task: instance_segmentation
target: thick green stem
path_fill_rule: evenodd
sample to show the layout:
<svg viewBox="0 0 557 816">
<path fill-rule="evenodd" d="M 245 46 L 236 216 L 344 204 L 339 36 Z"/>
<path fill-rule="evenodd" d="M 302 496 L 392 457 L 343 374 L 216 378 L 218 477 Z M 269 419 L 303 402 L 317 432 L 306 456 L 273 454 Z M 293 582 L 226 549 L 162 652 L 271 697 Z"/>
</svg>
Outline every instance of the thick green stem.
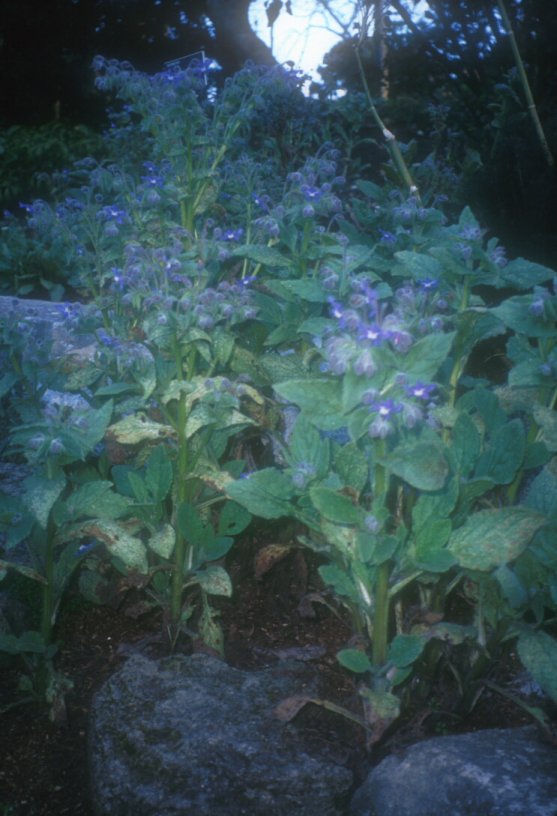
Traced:
<svg viewBox="0 0 557 816">
<path fill-rule="evenodd" d="M 50 519 L 47 525 L 44 570 L 44 574 L 45 582 L 42 587 L 41 633 L 45 646 L 49 646 L 52 636 L 55 597 L 54 596 L 54 528 Z"/>
<path fill-rule="evenodd" d="M 186 402 L 186 394 L 182 392 L 179 400 L 177 426 L 178 438 L 178 456 L 176 472 L 175 499 L 177 510 L 186 498 L 186 480 L 188 468 L 188 454 L 186 432 L 187 409 Z M 187 548 L 185 539 L 176 522 L 175 523 L 175 536 L 174 567 L 172 575 L 171 602 L 171 619 L 173 624 L 178 624 L 181 616 L 184 575 L 184 566 Z"/>
<path fill-rule="evenodd" d="M 372 116 L 382 133 L 396 168 L 402 180 L 410 193 L 420 199 L 418 188 L 410 173 L 401 151 L 395 135 L 388 129 L 379 114 L 372 98 L 362 62 L 358 45 L 355 50 L 356 58 L 364 91 L 366 95 Z"/>
<path fill-rule="evenodd" d="M 391 570 L 391 566 L 389 562 L 385 562 L 377 568 L 375 585 L 373 637 L 372 652 L 372 661 L 374 665 L 378 667 L 385 664 L 387 657 L 389 614 L 390 605 L 389 600 L 389 581 Z"/>
<path fill-rule="evenodd" d="M 391 571 L 391 565 L 388 561 L 378 565 L 375 578 L 372 659 L 374 666 L 380 667 L 386 662 L 387 656 L 389 616 L 390 605 L 389 582 Z M 376 460 L 374 468 L 374 495 L 373 499 L 374 505 L 385 504 L 389 485 L 389 476 L 383 464 Z M 385 440 L 378 440 L 376 444 L 376 459 L 384 459 L 386 452 Z"/>
</svg>

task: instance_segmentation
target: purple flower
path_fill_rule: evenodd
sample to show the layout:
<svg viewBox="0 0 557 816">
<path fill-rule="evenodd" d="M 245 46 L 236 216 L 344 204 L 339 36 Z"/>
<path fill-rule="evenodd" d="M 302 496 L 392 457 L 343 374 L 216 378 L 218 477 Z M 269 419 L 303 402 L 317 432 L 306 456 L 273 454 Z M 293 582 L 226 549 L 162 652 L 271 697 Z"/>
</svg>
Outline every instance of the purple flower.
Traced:
<svg viewBox="0 0 557 816">
<path fill-rule="evenodd" d="M 418 285 L 426 292 L 433 291 L 438 288 L 439 282 L 437 279 L 422 279 L 424 280 L 418 281 Z"/>
<path fill-rule="evenodd" d="M 394 402 L 391 398 L 384 401 L 374 403 L 371 407 L 379 416 L 385 419 L 401 412 L 403 408 L 402 404 Z"/>
<path fill-rule="evenodd" d="M 142 176 L 141 179 L 147 187 L 162 187 L 164 184 L 164 179 L 159 173 L 155 165 L 151 162 L 144 162 L 144 166 L 147 172 L 146 175 Z"/>
<path fill-rule="evenodd" d="M 112 222 L 116 224 L 121 225 L 130 223 L 130 219 L 128 213 L 124 210 L 114 205 L 109 205 L 100 209 L 97 214 L 97 219 L 107 222 Z"/>
<path fill-rule="evenodd" d="M 463 238 L 468 241 L 476 241 L 480 240 L 485 232 L 486 231 L 477 226 L 468 225 L 464 227 L 460 230 L 459 235 Z"/>
<path fill-rule="evenodd" d="M 364 526 L 367 531 L 375 535 L 379 530 L 381 525 L 378 519 L 372 514 L 367 514 L 364 519 Z"/>
<path fill-rule="evenodd" d="M 51 441 L 49 448 L 49 453 L 56 455 L 63 453 L 66 450 L 61 440 L 56 438 Z"/>
<path fill-rule="evenodd" d="M 372 438 L 377 438 L 384 439 L 394 431 L 394 428 L 391 422 L 387 419 L 381 416 L 377 416 L 369 426 L 368 429 L 368 435 Z"/>
<path fill-rule="evenodd" d="M 419 381 L 414 384 L 415 385 L 405 387 L 408 395 L 421 400 L 430 400 L 433 393 L 437 388 L 436 384 L 425 384 Z"/>
<path fill-rule="evenodd" d="M 103 329 L 98 329 L 96 333 L 99 341 L 105 346 L 110 348 L 116 346 L 118 343 L 117 339 L 111 336 Z"/>
<path fill-rule="evenodd" d="M 498 246 L 488 252 L 488 256 L 490 261 L 494 264 L 499 267 L 504 267 L 507 263 L 506 253 L 504 247 Z"/>
<path fill-rule="evenodd" d="M 416 424 L 423 419 L 423 412 L 421 408 L 413 403 L 404 402 L 403 405 L 402 415 L 405 426 L 409 429 L 414 428 Z"/>
<path fill-rule="evenodd" d="M 222 234 L 222 240 L 229 242 L 240 241 L 245 231 L 241 228 L 235 230 L 231 229 L 225 230 Z"/>
<path fill-rule="evenodd" d="M 370 349 L 365 349 L 354 359 L 353 368 L 354 372 L 359 376 L 363 376 L 372 377 L 376 372 L 378 367 Z"/>
<path fill-rule="evenodd" d="M 528 310 L 531 315 L 535 317 L 542 317 L 544 314 L 544 297 L 538 297 L 531 303 Z"/>
<path fill-rule="evenodd" d="M 371 324 L 360 323 L 359 330 L 359 339 L 370 341 L 372 345 L 379 346 L 385 340 L 389 339 L 389 333 L 382 330 L 379 326 Z"/>
<path fill-rule="evenodd" d="M 331 316 L 339 320 L 342 319 L 344 312 L 342 306 L 342 304 L 333 298 L 329 296 L 328 301 L 330 306 L 330 310 Z"/>
<path fill-rule="evenodd" d="M 302 462 L 296 466 L 292 474 L 292 482 L 296 488 L 301 490 L 305 488 L 308 483 L 316 476 L 316 470 L 314 466 L 308 463 Z"/>
<path fill-rule="evenodd" d="M 413 343 L 412 335 L 406 331 L 398 330 L 389 332 L 389 339 L 392 345 L 399 351 L 404 354 L 409 350 Z"/>
<path fill-rule="evenodd" d="M 306 200 L 311 201 L 318 201 L 322 195 L 322 191 L 318 187 L 307 185 L 302 185 L 301 190 Z"/>
<path fill-rule="evenodd" d="M 380 229 L 379 231 L 380 235 L 380 242 L 388 245 L 392 245 L 396 244 L 397 239 L 395 235 L 391 232 Z"/>
</svg>

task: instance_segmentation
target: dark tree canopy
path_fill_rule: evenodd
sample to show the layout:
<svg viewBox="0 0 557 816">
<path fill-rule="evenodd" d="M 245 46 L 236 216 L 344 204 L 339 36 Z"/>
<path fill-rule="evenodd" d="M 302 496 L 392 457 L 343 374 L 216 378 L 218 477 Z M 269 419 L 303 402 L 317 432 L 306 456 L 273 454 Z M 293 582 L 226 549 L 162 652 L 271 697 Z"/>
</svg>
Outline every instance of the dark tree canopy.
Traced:
<svg viewBox="0 0 557 816">
<path fill-rule="evenodd" d="M 248 18 L 249 0 L 110 0 L 1 0 L 0 9 L 0 121 L 4 123 L 38 123 L 59 116 L 92 121 L 104 105 L 93 96 L 90 62 L 95 55 L 128 60 L 138 69 L 150 71 L 162 70 L 165 62 L 204 49 L 208 56 L 217 59 L 225 75 L 233 74 L 249 59 L 266 65 L 274 61 L 270 51 L 251 29 Z"/>
</svg>

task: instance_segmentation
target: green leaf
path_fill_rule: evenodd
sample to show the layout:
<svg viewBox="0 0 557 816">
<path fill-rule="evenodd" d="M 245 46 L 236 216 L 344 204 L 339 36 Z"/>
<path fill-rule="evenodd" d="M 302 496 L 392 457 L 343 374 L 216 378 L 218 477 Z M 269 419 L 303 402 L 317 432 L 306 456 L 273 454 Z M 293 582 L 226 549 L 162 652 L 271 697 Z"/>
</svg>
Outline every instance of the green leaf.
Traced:
<svg viewBox="0 0 557 816">
<path fill-rule="evenodd" d="M 338 524 L 357 524 L 361 518 L 362 512 L 361 508 L 354 505 L 351 499 L 330 488 L 317 486 L 310 488 L 310 498 L 315 508 L 327 519 Z"/>
<path fill-rule="evenodd" d="M 302 280 L 281 280 L 279 284 L 281 290 L 283 289 L 301 299 L 311 302 L 326 303 L 330 294 L 323 288 L 322 282 L 311 279 L 304 279 Z M 272 291 L 274 288 L 273 281 L 268 281 L 267 285 Z"/>
<path fill-rule="evenodd" d="M 416 281 L 427 279 L 440 279 L 443 275 L 443 268 L 440 262 L 432 256 L 421 253 L 403 250 L 396 252 L 394 256 L 399 264 L 403 267 L 405 273 L 412 277 Z"/>
<path fill-rule="evenodd" d="M 531 294 L 510 297 L 497 307 L 492 309 L 492 313 L 497 317 L 509 328 L 518 333 L 533 338 L 555 337 L 556 331 L 555 320 L 538 317 L 530 312 L 530 307 L 536 298 Z"/>
<path fill-rule="evenodd" d="M 32 630 L 28 630 L 18 637 L 12 634 L 0 634 L 0 650 L 14 655 L 27 653 L 44 654 L 47 648 L 43 638 L 40 632 Z"/>
<path fill-rule="evenodd" d="M 337 379 L 296 379 L 274 384 L 275 391 L 284 399 L 299 406 L 307 415 L 315 426 L 323 430 L 334 430 L 344 426 L 347 421 L 343 418 L 342 395 L 342 389 L 341 382 Z"/>
<path fill-rule="evenodd" d="M 435 491 L 443 489 L 448 473 L 448 465 L 443 452 L 440 447 L 425 441 L 402 443 L 381 460 L 382 464 L 395 475 L 402 479 L 412 486 L 424 491 Z"/>
<path fill-rule="evenodd" d="M 0 398 L 6 395 L 10 391 L 14 384 L 18 381 L 19 377 L 15 372 L 6 372 L 0 379 Z"/>
<path fill-rule="evenodd" d="M 399 365 L 401 369 L 411 380 L 428 382 L 434 379 L 440 367 L 447 360 L 455 335 L 455 331 L 445 333 L 433 333 L 427 335 L 415 343 L 404 356 L 399 357 Z"/>
<path fill-rule="evenodd" d="M 448 571 L 455 566 L 455 557 L 446 549 L 439 549 L 433 548 L 429 551 L 424 548 L 416 551 L 414 562 L 417 567 L 424 571 L 437 574 L 442 574 Z"/>
<path fill-rule="evenodd" d="M 478 411 L 489 433 L 493 433 L 497 428 L 503 425 L 508 421 L 505 413 L 500 406 L 497 396 L 492 392 L 482 387 L 476 387 L 470 396 L 472 403 Z"/>
<path fill-rule="evenodd" d="M 46 529 L 50 512 L 55 503 L 63 491 L 66 485 L 66 478 L 62 472 L 58 472 L 51 480 L 44 475 L 33 474 L 25 479 L 23 483 L 25 494 L 24 502 L 27 507 L 43 529 Z"/>
<path fill-rule="evenodd" d="M 343 485 L 354 489 L 359 496 L 367 483 L 369 475 L 369 467 L 368 462 L 364 454 L 359 449 L 355 443 L 348 443 L 341 447 L 334 459 L 334 470 L 338 475 Z"/>
<path fill-rule="evenodd" d="M 372 665 L 366 653 L 360 650 L 353 648 L 340 650 L 336 655 L 338 661 L 342 666 L 355 673 L 364 673 L 372 670 Z"/>
<path fill-rule="evenodd" d="M 224 639 L 222 629 L 220 625 L 216 620 L 219 613 L 211 608 L 204 593 L 202 593 L 202 601 L 203 605 L 202 612 L 198 624 L 198 630 L 203 643 L 216 652 L 222 657 L 224 657 Z M 187 616 L 189 619 L 191 612 Z"/>
<path fill-rule="evenodd" d="M 127 497 L 114 493 L 112 489 L 112 482 L 105 480 L 97 480 L 86 483 L 75 490 L 63 503 L 64 519 L 57 523 L 64 523 L 76 521 L 83 517 L 98 517 L 115 519 L 124 514 L 130 505 L 130 501 Z"/>
<path fill-rule="evenodd" d="M 397 369 L 399 364 L 395 355 L 388 348 L 374 348 L 372 353 L 377 367 L 377 372 L 371 377 L 357 375 L 351 371 L 346 372 L 342 379 L 342 410 L 346 415 L 360 404 L 364 393 L 372 388 L 380 391 L 383 387 L 390 371 Z"/>
<path fill-rule="evenodd" d="M 427 638 L 435 638 L 449 643 L 452 645 L 460 645 L 468 638 L 472 638 L 476 636 L 476 630 L 474 626 L 468 626 L 442 621 L 433 625 L 427 630 Z"/>
<path fill-rule="evenodd" d="M 177 526 L 180 533 L 191 546 L 197 546 L 205 540 L 207 533 L 206 526 L 201 518 L 197 509 L 192 503 L 183 502 L 178 505 L 176 516 Z"/>
<path fill-rule="evenodd" d="M 338 550 L 349 560 L 353 559 L 355 555 L 358 537 L 358 531 L 354 526 L 330 521 L 323 517 L 320 524 L 321 530 L 328 544 L 332 545 Z"/>
<path fill-rule="evenodd" d="M 536 405 L 533 410 L 533 415 L 536 422 L 540 427 L 541 433 L 539 438 L 545 445 L 550 452 L 557 452 L 557 416 L 555 411 L 540 405 Z"/>
<path fill-rule="evenodd" d="M 475 466 L 480 454 L 481 448 L 481 437 L 473 421 L 467 413 L 463 412 L 459 414 L 452 431 L 450 453 L 455 471 L 464 478 L 468 478 Z"/>
<path fill-rule="evenodd" d="M 378 566 L 393 557 L 400 543 L 397 537 L 392 535 L 385 535 L 375 536 L 367 532 L 359 531 L 356 536 L 356 546 L 359 559 L 364 563 L 374 566 Z"/>
<path fill-rule="evenodd" d="M 235 540 L 230 536 L 214 536 L 208 538 L 199 549 L 198 554 L 198 560 L 200 563 L 214 561 L 219 559 L 226 555 L 230 550 Z"/>
<path fill-rule="evenodd" d="M 87 411 L 86 417 L 87 421 L 85 428 L 80 431 L 80 439 L 82 446 L 84 455 L 92 451 L 95 446 L 103 439 L 109 425 L 113 410 L 113 401 L 110 400 L 97 410 L 91 409 Z"/>
<path fill-rule="evenodd" d="M 389 692 L 383 691 L 375 691 L 369 688 L 363 688 L 360 692 L 372 709 L 374 718 L 384 721 L 391 721 L 397 718 L 400 714 L 400 701 L 396 696 Z"/>
<path fill-rule="evenodd" d="M 484 478 L 477 478 L 465 482 L 461 482 L 458 504 L 459 509 L 470 506 L 474 500 L 484 495 L 496 486 L 492 479 Z"/>
<path fill-rule="evenodd" d="M 356 587 L 348 574 L 337 567 L 333 565 L 323 565 L 318 568 L 318 571 L 325 584 L 331 586 L 336 594 L 342 597 L 348 597 L 352 602 L 360 603 L 360 597 Z"/>
<path fill-rule="evenodd" d="M 36 519 L 28 512 L 26 512 L 27 507 L 23 504 L 22 497 L 13 496 L 0 490 L 0 528 L 7 532 L 7 539 L 5 543 L 9 550 L 30 533 Z M 15 530 L 16 534 L 13 543 L 10 538 L 10 534 Z"/>
<path fill-rule="evenodd" d="M 213 346 L 216 359 L 222 366 L 226 366 L 232 356 L 235 343 L 234 338 L 229 334 L 224 331 L 217 329 L 214 334 L 213 339 Z"/>
<path fill-rule="evenodd" d="M 227 501 L 219 512 L 218 527 L 218 532 L 220 535 L 233 536 L 242 532 L 250 524 L 252 517 L 250 513 L 236 502 Z"/>
<path fill-rule="evenodd" d="M 97 519 L 80 524 L 80 532 L 82 536 L 88 535 L 104 543 L 111 555 L 121 560 L 128 569 L 138 571 L 143 574 L 147 574 L 148 566 L 145 547 L 141 540 L 130 534 L 124 526 L 114 521 L 102 519 Z"/>
<path fill-rule="evenodd" d="M 513 569 L 506 564 L 503 564 L 494 571 L 494 576 L 499 584 L 506 599 L 512 608 L 517 609 L 528 603 L 528 594 L 525 588 Z"/>
<path fill-rule="evenodd" d="M 540 285 L 545 282 L 550 280 L 555 276 L 555 271 L 540 264 L 519 257 L 506 264 L 499 273 L 505 282 L 505 284 L 511 288 L 522 290 L 530 290 L 533 286 Z"/>
<path fill-rule="evenodd" d="M 145 484 L 152 498 L 156 502 L 162 502 L 168 494 L 172 485 L 173 475 L 173 471 L 172 464 L 169 459 L 165 446 L 159 444 L 151 453 L 147 461 L 145 471 Z"/>
<path fill-rule="evenodd" d="M 211 566 L 195 573 L 195 580 L 207 594 L 229 597 L 232 595 L 232 585 L 230 577 L 224 568 L 217 566 Z"/>
<path fill-rule="evenodd" d="M 554 461 L 543 468 L 530 485 L 525 498 L 523 504 L 532 509 L 544 514 L 549 517 L 557 515 L 557 461 Z"/>
<path fill-rule="evenodd" d="M 537 387 L 547 384 L 547 378 L 541 373 L 540 368 L 541 361 L 538 357 L 534 363 L 530 360 L 524 360 L 513 366 L 508 376 L 508 382 L 510 386 L 517 387 Z"/>
<path fill-rule="evenodd" d="M 137 501 L 142 504 L 146 504 L 151 503 L 151 497 L 144 480 L 139 474 L 132 470 L 129 470 L 127 474 L 127 478 L 131 487 L 134 496 Z"/>
<path fill-rule="evenodd" d="M 124 444 L 135 445 L 147 441 L 155 441 L 176 435 L 171 427 L 151 420 L 141 413 L 137 413 L 126 417 L 108 428 L 108 433 L 118 442 Z"/>
<path fill-rule="evenodd" d="M 438 571 L 430 568 L 442 564 L 445 568 L 450 568 L 455 562 L 453 556 L 448 552 L 444 548 L 448 541 L 452 531 L 451 521 L 446 518 L 432 518 L 416 531 L 415 537 L 414 560 L 417 566 L 432 571 Z M 442 561 L 438 556 L 441 552 L 445 553 L 441 557 Z"/>
<path fill-rule="evenodd" d="M 518 654 L 523 664 L 538 684 L 553 701 L 557 704 L 557 641 L 545 632 L 533 630 L 524 630 L 518 639 L 517 648 Z"/>
<path fill-rule="evenodd" d="M 298 465 L 311 465 L 315 470 L 315 475 L 319 477 L 325 477 L 328 473 L 330 462 L 330 445 L 328 439 L 322 439 L 315 426 L 301 413 L 296 419 L 288 444 L 288 451 L 287 458 L 290 465 L 294 467 Z"/>
<path fill-rule="evenodd" d="M 546 517 L 528 508 L 519 506 L 479 511 L 468 518 L 464 525 L 452 533 L 447 547 L 462 567 L 472 570 L 487 571 L 514 560 L 525 550 L 533 536 L 547 521 Z"/>
<path fill-rule="evenodd" d="M 268 468 L 252 473 L 246 478 L 229 483 L 226 487 L 226 491 L 230 498 L 236 501 L 244 507 L 255 516 L 271 519 L 291 515 L 293 510 L 290 500 L 294 495 L 295 489 L 291 481 L 279 470 L 272 468 Z"/>
<path fill-rule="evenodd" d="M 407 634 L 401 634 L 394 637 L 389 646 L 388 661 L 398 668 L 403 668 L 408 666 L 415 662 L 421 655 L 426 644 L 426 637 Z"/>
<path fill-rule="evenodd" d="M 74 572 L 81 564 L 81 560 L 79 556 L 79 549 L 80 545 L 79 541 L 72 541 L 58 553 L 54 567 L 54 576 L 53 580 L 54 590 L 54 596 L 59 599 Z"/>
<path fill-rule="evenodd" d="M 0 569 L 5 574 L 11 569 L 32 580 L 45 585 L 48 583 L 43 575 L 30 567 L 20 564 L 17 562 L 13 562 L 0 559 Z"/>
<path fill-rule="evenodd" d="M 166 523 L 159 529 L 149 536 L 147 540 L 148 547 L 157 554 L 166 559 L 170 558 L 175 546 L 175 531 L 171 524 Z"/>
<path fill-rule="evenodd" d="M 238 247 L 233 251 L 233 256 L 247 258 L 265 266 L 272 267 L 281 267 L 286 268 L 292 265 L 290 258 L 281 254 L 278 250 L 266 245 L 250 245 Z"/>
<path fill-rule="evenodd" d="M 451 479 L 442 492 L 423 494 L 419 497 L 412 511 L 413 527 L 416 532 L 421 531 L 422 528 L 434 521 L 448 517 L 454 509 L 458 498 L 459 486 L 456 479 Z"/>
<path fill-rule="evenodd" d="M 526 443 L 524 428 L 522 423 L 518 418 L 496 429 L 492 434 L 489 441 L 489 445 L 478 461 L 475 476 L 491 478 L 497 484 L 510 484 L 523 461 Z"/>
</svg>

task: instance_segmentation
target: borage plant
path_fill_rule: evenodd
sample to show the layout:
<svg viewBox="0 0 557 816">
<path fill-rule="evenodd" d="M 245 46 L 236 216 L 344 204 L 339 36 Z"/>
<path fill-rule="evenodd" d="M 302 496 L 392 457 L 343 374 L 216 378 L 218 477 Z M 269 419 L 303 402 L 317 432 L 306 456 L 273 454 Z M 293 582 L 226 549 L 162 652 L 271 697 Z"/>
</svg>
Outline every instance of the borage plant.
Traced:
<svg viewBox="0 0 557 816">
<path fill-rule="evenodd" d="M 553 462 L 555 324 L 549 317 L 555 307 L 555 293 L 543 286 L 533 295 L 519 295 L 490 310 L 473 289 L 477 284 L 524 289 L 552 278 L 552 271 L 520 259 L 504 266 L 501 252 L 483 248 L 482 233 L 470 212 L 465 210 L 458 225 L 442 228 L 438 218 L 422 241 L 423 251 L 395 251 L 387 278 L 381 256 L 368 258 L 368 272 L 328 275 L 329 315 L 307 319 L 298 328 L 298 344 L 313 335 L 314 352 L 305 352 L 295 380 L 278 375 L 273 388 L 283 406 L 295 406 L 300 412 L 293 427 L 276 444 L 282 465 L 257 471 L 227 486 L 227 494 L 253 512 L 270 519 L 289 515 L 304 523 L 309 531 L 300 540 L 329 562 L 320 567 L 321 576 L 349 611 L 361 645 L 342 650 L 338 657 L 343 666 L 370 678 L 361 688 L 371 742 L 377 741 L 405 707 L 431 693 L 436 670 L 448 671 L 456 681 L 463 711 L 474 705 L 492 660 L 508 639 L 519 637 L 518 651 L 525 664 L 548 693 L 556 697 L 548 656 L 557 653 L 557 643 L 540 628 L 555 610 L 555 557 L 548 542 L 554 534 L 557 506 Z M 515 332 L 509 343 L 509 354 L 517 363 L 505 388 L 494 389 L 489 380 L 469 377 L 466 366 L 472 350 L 482 341 L 509 328 Z M 471 614 L 453 619 L 463 599 Z M 525 474 L 537 474 L 527 490 L 521 489 Z M 381 269 L 383 280 L 371 270 Z"/>
</svg>

